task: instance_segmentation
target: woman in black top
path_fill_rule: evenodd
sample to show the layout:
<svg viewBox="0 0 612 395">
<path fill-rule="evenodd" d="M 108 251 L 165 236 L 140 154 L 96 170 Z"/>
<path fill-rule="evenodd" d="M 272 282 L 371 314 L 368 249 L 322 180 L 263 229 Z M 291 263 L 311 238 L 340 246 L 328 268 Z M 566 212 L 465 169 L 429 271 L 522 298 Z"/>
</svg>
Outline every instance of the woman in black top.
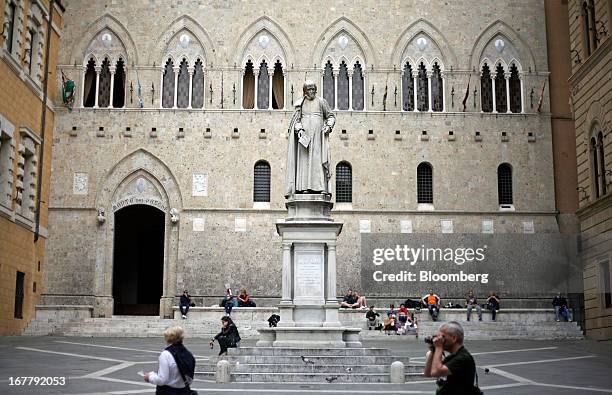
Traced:
<svg viewBox="0 0 612 395">
<path fill-rule="evenodd" d="M 227 354 L 227 348 L 233 348 L 237 347 L 237 343 L 241 340 L 237 328 L 229 316 L 225 316 L 221 318 L 222 330 L 209 342 L 210 346 L 212 349 L 215 340 L 217 340 L 219 344 L 220 348 L 219 356 Z"/>
</svg>

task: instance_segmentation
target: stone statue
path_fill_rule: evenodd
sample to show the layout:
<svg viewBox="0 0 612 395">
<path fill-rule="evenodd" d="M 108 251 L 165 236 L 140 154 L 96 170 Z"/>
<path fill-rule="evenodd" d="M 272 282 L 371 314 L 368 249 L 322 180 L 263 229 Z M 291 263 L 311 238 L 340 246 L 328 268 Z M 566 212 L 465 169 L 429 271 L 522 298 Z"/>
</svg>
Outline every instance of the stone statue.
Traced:
<svg viewBox="0 0 612 395">
<path fill-rule="evenodd" d="M 329 181 L 331 175 L 330 166 L 329 135 L 335 123 L 335 118 L 328 104 L 324 98 L 316 96 L 317 88 L 313 81 L 307 79 L 303 86 L 304 96 L 295 103 L 295 111 L 288 130 L 289 135 L 286 179 L 285 198 L 297 193 L 315 193 L 330 194 Z"/>
</svg>

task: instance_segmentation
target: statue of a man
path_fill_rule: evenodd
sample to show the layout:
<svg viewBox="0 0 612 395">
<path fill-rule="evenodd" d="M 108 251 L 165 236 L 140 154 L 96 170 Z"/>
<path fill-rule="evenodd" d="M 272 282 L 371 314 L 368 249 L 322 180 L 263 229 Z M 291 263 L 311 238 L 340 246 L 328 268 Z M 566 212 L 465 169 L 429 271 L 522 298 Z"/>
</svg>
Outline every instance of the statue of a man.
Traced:
<svg viewBox="0 0 612 395">
<path fill-rule="evenodd" d="M 304 96 L 295 103 L 295 111 L 288 131 L 289 135 L 285 198 L 297 193 L 329 193 L 329 181 L 331 174 L 330 168 L 329 135 L 335 123 L 335 118 L 328 104 L 324 98 L 316 96 L 317 88 L 313 81 L 307 79 L 303 86 Z"/>
</svg>

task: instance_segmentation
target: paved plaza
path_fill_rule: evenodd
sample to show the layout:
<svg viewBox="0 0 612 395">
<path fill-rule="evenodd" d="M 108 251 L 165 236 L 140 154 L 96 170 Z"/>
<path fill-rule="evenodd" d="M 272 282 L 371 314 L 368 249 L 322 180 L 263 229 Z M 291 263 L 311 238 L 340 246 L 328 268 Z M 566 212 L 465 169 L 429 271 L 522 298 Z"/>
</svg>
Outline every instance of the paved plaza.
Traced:
<svg viewBox="0 0 612 395">
<path fill-rule="evenodd" d="M 147 394 L 155 392 L 155 388 L 141 380 L 138 371 L 156 370 L 158 353 L 164 346 L 162 339 L 132 338 L 21 337 L 2 337 L 0 341 L 0 394 Z M 612 344 L 587 341 L 475 341 L 465 344 L 476 358 L 481 387 L 488 394 L 514 395 L 525 394 L 551 395 L 612 393 L 612 379 L 610 367 L 612 363 Z M 426 379 L 402 385 L 380 384 L 335 384 L 291 383 L 281 384 L 247 383 L 216 384 L 211 376 L 196 377 L 194 388 L 201 394 L 361 394 L 434 394 L 434 381 Z M 384 347 L 392 349 L 394 355 L 411 356 L 415 362 L 422 362 L 426 347 L 423 342 L 397 337 L 392 340 L 369 340 L 363 344 L 367 347 Z M 208 349 L 208 339 L 186 339 L 186 345 L 196 356 L 199 366 L 215 363 L 217 350 Z M 65 377 L 65 386 L 10 386 L 10 379 L 18 376 Z M 244 346 L 254 345 L 252 340 L 242 342 Z"/>
</svg>

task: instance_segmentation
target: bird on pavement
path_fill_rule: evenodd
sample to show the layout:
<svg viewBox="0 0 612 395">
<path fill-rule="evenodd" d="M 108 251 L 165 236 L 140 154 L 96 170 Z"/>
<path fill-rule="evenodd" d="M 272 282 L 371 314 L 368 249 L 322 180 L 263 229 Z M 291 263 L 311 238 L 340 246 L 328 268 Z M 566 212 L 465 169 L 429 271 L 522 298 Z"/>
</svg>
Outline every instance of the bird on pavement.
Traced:
<svg viewBox="0 0 612 395">
<path fill-rule="evenodd" d="M 332 382 L 338 379 L 338 377 L 336 376 L 329 376 L 324 379 L 329 383 L 333 383 Z"/>
<path fill-rule="evenodd" d="M 307 358 L 303 356 L 300 356 L 302 360 L 305 364 L 310 364 L 314 365 L 314 362 Z"/>
</svg>

